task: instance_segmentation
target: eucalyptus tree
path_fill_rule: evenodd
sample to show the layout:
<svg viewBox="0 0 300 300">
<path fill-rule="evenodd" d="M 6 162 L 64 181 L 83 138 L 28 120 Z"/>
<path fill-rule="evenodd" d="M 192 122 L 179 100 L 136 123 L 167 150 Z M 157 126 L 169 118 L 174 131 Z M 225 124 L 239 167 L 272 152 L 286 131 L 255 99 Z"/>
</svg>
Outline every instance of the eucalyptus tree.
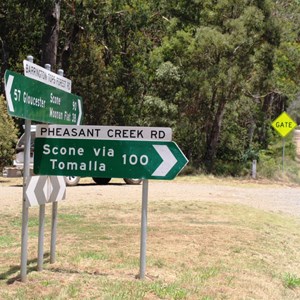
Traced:
<svg viewBox="0 0 300 300">
<path fill-rule="evenodd" d="M 254 93 L 253 87 L 260 81 L 262 89 L 264 83 L 268 78 L 268 73 L 272 72 L 274 51 L 279 42 L 279 36 L 278 29 L 272 19 L 270 1 L 255 1 L 233 0 L 207 1 L 180 1 L 182 7 L 190 13 L 195 12 L 195 16 L 180 14 L 173 18 L 170 12 L 168 22 L 168 34 L 164 39 L 162 45 L 153 52 L 153 62 L 159 67 L 168 61 L 176 67 L 181 77 L 180 85 L 173 86 L 177 91 L 172 101 L 179 107 L 179 116 L 177 126 L 178 136 L 183 139 L 192 142 L 193 150 L 187 143 L 185 147 L 189 152 L 193 161 L 200 166 L 202 161 L 209 172 L 213 171 L 214 163 L 218 153 L 218 147 L 223 132 L 232 127 L 231 124 L 224 124 L 224 116 L 231 113 L 230 108 L 237 109 L 245 93 Z M 197 10 L 188 10 L 189 4 L 192 7 L 197 4 Z M 187 127 L 191 129 L 189 134 Z M 169 11 L 173 11 L 170 6 Z"/>
<path fill-rule="evenodd" d="M 17 0 L 13 0 L 9 1 L 0 1 L 0 44 L 1 54 L 0 58 L 1 68 L 1 78 L 3 78 L 5 70 L 9 68 L 22 72 L 22 60 L 29 54 L 39 58 L 41 49 L 41 42 L 44 30 L 45 24 L 43 15 L 48 6 L 48 1 L 37 1 L 39 2 L 29 0 L 24 2 Z M 3 93 L 3 85 L 0 90 L 0 94 Z"/>
<path fill-rule="evenodd" d="M 261 75 L 257 77 L 255 88 L 253 93 L 257 103 L 257 111 L 256 115 L 253 119 L 256 127 L 256 138 L 260 146 L 266 149 L 270 143 L 273 137 L 273 132 L 270 128 L 270 124 L 282 111 L 287 110 L 291 103 L 299 92 L 299 85 L 300 75 L 299 68 L 300 54 L 299 39 L 300 33 L 299 29 L 300 13 L 300 2 L 297 0 L 290 0 L 286 1 L 278 0 L 272 0 L 272 19 L 278 24 L 280 35 L 280 40 L 278 45 L 273 52 L 273 57 L 266 66 L 270 68 L 258 70 L 258 74 L 264 73 L 267 75 L 264 81 L 260 80 Z M 265 52 L 261 52 L 261 56 L 265 57 Z M 270 27 L 268 32 L 272 32 L 272 27 Z"/>
<path fill-rule="evenodd" d="M 282 33 L 280 46 L 275 53 L 275 66 L 273 75 L 274 77 L 274 94 L 281 96 L 285 96 L 287 100 L 287 105 L 294 101 L 298 102 L 297 95 L 299 98 L 300 88 L 300 26 L 299 28 L 300 20 L 300 1 L 296 0 L 287 0 L 289 1 L 275 0 L 274 14 L 280 25 Z M 295 111 L 291 111 L 291 113 L 295 118 L 300 116 L 299 109 Z"/>
<path fill-rule="evenodd" d="M 67 70 L 74 79 L 74 87 L 84 97 L 86 123 L 101 124 L 133 125 L 147 123 L 144 118 L 148 107 L 153 108 L 153 102 L 146 97 L 151 81 L 149 54 L 155 45 L 159 44 L 161 32 L 160 30 L 161 24 L 159 17 L 152 11 L 151 1 L 137 0 L 133 1 L 112 1 L 104 2 L 90 1 L 84 2 L 79 6 L 75 7 L 74 16 L 71 23 L 74 28 L 81 28 L 76 35 L 77 40 L 73 45 L 72 51 L 68 52 L 68 59 L 71 63 Z M 67 20 L 63 20 L 64 26 L 70 26 Z M 76 75 L 80 73 L 80 78 Z"/>
</svg>

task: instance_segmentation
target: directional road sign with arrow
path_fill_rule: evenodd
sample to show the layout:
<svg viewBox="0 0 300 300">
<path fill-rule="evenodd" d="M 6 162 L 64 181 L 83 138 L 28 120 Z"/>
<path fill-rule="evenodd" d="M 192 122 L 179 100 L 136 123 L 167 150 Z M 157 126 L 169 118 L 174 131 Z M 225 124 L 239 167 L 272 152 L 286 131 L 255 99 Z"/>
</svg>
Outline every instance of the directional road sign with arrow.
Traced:
<svg viewBox="0 0 300 300">
<path fill-rule="evenodd" d="M 5 73 L 5 90 L 8 109 L 8 113 L 13 116 L 36 121 L 50 123 L 80 125 L 82 118 L 82 98 L 78 96 L 30 78 L 8 70 Z"/>
<path fill-rule="evenodd" d="M 66 185 L 65 180 L 63 176 L 33 176 L 29 178 L 29 181 L 26 186 L 26 202 L 27 206 L 32 206 L 46 204 L 46 203 L 59 201 L 65 199 Z"/>
<path fill-rule="evenodd" d="M 41 138 L 40 138 L 35 138 L 34 173 L 42 175 L 85 176 L 108 178 L 127 178 L 158 179 L 169 180 L 174 178 L 188 162 L 187 159 L 179 148 L 176 143 L 169 141 L 145 141 L 123 140 L 104 140 L 82 139 Z"/>
</svg>

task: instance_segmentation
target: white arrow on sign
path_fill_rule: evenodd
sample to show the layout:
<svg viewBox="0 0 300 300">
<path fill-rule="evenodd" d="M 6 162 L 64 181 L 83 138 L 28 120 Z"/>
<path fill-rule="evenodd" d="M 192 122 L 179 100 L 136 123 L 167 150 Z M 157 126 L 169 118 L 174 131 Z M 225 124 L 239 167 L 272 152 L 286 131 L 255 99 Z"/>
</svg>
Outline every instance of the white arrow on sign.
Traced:
<svg viewBox="0 0 300 300">
<path fill-rule="evenodd" d="M 9 76 L 7 82 L 5 85 L 5 92 L 8 105 L 10 111 L 13 112 L 14 112 L 13 102 L 11 96 L 11 94 L 10 94 L 14 78 L 14 76 L 10 75 Z"/>
<path fill-rule="evenodd" d="M 81 118 L 82 114 L 81 101 L 82 100 L 78 99 L 78 103 L 79 115 L 78 116 L 77 125 L 80 125 Z"/>
<path fill-rule="evenodd" d="M 173 167 L 176 164 L 177 160 L 173 154 L 170 150 L 167 145 L 153 145 L 153 146 L 157 152 L 161 157 L 163 161 L 162 162 L 159 166 L 152 174 L 152 176 L 166 176 L 168 173 Z"/>
<path fill-rule="evenodd" d="M 50 202 L 54 202 L 59 201 L 65 198 L 66 186 L 65 181 L 63 176 L 31 176 L 26 186 L 26 192 L 25 190 L 26 198 L 26 204 L 28 207 L 33 206 L 45 204 Z"/>
<path fill-rule="evenodd" d="M 55 202 L 60 200 L 65 199 L 66 187 L 65 178 L 62 176 L 50 176 L 49 179 L 50 177 L 51 190 L 49 194 L 49 198 L 48 202 Z"/>
</svg>

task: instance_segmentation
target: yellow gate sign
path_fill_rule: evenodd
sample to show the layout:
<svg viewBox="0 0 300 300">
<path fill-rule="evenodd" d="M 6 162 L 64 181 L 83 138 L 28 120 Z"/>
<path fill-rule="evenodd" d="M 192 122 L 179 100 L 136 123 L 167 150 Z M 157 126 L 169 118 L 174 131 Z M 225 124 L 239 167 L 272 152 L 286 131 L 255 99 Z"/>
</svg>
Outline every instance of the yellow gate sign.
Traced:
<svg viewBox="0 0 300 300">
<path fill-rule="evenodd" d="M 283 137 L 287 136 L 296 126 L 297 128 L 297 123 L 285 112 L 284 112 L 276 118 L 272 123 L 272 127 Z"/>
</svg>

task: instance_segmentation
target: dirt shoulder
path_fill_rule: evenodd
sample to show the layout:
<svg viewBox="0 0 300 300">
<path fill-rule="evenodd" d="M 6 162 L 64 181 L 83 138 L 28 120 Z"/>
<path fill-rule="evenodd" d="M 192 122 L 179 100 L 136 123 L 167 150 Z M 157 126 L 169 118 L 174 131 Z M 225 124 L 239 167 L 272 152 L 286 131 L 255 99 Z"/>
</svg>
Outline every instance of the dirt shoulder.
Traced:
<svg viewBox="0 0 300 300">
<path fill-rule="evenodd" d="M 289 214 L 295 216 L 300 216 L 300 186 L 290 186 L 279 183 L 264 183 L 252 181 L 244 181 L 222 180 L 211 178 L 180 178 L 173 181 L 149 181 L 149 203 L 157 201 L 197 201 L 206 202 L 235 203 L 245 205 L 259 209 L 272 212 Z M 127 185 L 120 179 L 114 179 L 109 185 L 103 186 L 95 185 L 90 179 L 81 179 L 81 183 L 76 187 L 68 187 L 67 192 L 66 205 L 74 205 L 91 204 L 96 201 L 105 202 L 127 203 L 134 201 L 140 201 L 142 196 L 142 185 Z M 20 209 L 22 196 L 22 183 L 21 179 L 6 179 L 0 178 L 0 211 Z"/>
</svg>

